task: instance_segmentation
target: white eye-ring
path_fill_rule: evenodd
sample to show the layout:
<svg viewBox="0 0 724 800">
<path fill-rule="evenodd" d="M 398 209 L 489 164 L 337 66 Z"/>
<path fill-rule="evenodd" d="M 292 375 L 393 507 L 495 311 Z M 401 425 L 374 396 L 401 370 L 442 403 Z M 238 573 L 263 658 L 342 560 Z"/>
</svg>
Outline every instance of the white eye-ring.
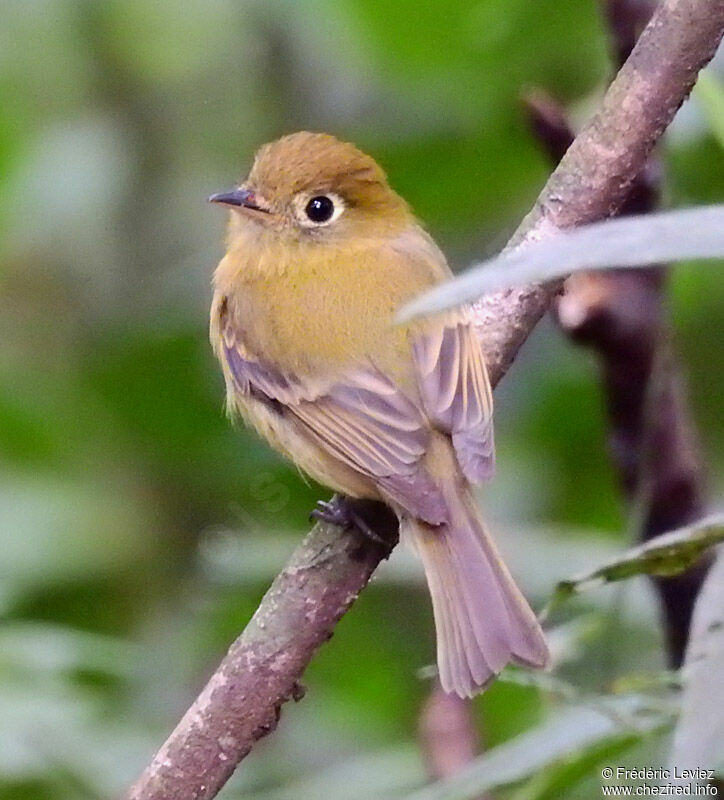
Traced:
<svg viewBox="0 0 724 800">
<path fill-rule="evenodd" d="M 344 200 L 334 192 L 321 192 L 297 197 L 295 201 L 295 213 L 300 224 L 306 227 L 316 228 L 326 226 L 338 219 L 345 209 Z"/>
</svg>

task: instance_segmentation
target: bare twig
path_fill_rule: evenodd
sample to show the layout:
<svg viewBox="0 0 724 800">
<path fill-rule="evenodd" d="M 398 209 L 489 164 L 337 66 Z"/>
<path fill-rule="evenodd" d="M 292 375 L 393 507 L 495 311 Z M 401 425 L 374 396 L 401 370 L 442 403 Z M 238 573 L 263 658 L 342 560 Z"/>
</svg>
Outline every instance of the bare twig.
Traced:
<svg viewBox="0 0 724 800">
<path fill-rule="evenodd" d="M 427 698 L 420 717 L 419 728 L 421 744 L 425 754 L 431 777 L 435 779 L 445 778 L 456 772 L 475 757 L 478 751 L 479 739 L 472 716 L 472 709 L 468 699 L 445 693 L 437 683 Z"/>
<path fill-rule="evenodd" d="M 438 780 L 450 777 L 472 761 L 479 752 L 479 737 L 476 729 L 472 706 L 469 699 L 445 693 L 436 681 L 422 709 L 419 722 L 419 737 L 431 779 Z"/>
<path fill-rule="evenodd" d="M 570 124 L 565 110 L 560 103 L 540 89 L 536 89 L 524 95 L 522 99 L 524 109 L 527 113 L 529 127 L 537 140 L 543 147 L 551 162 L 555 165 L 559 163 L 575 139 L 575 134 Z"/>
<path fill-rule="evenodd" d="M 610 420 L 611 454 L 625 492 L 633 507 L 639 505 L 638 534 L 644 540 L 685 525 L 702 516 L 705 506 L 698 453 L 687 407 L 681 373 L 673 359 L 662 360 L 654 393 L 649 389 L 659 348 L 668 346 L 669 326 L 665 306 L 665 269 L 654 264 L 650 270 L 581 273 L 569 278 L 555 307 L 560 325 L 574 340 L 593 348 L 600 360 Z M 680 666 L 694 600 L 706 570 L 700 564 L 679 577 L 654 579 L 662 603 L 670 664 Z M 574 137 L 563 109 L 552 99 L 538 92 L 525 98 L 531 128 L 555 164 Z M 620 62 L 626 58 L 655 4 L 645 0 L 605 0 L 604 7 L 611 32 L 613 50 Z M 633 182 L 619 214 L 640 214 L 654 209 L 659 195 L 659 165 L 653 157 Z"/>
<path fill-rule="evenodd" d="M 274 729 L 281 705 L 294 694 L 303 670 L 319 645 L 330 636 L 336 623 L 368 581 L 385 549 L 323 523 L 314 527 L 265 596 L 252 621 L 154 759 L 126 796 L 133 800 L 202 800 L 213 798 L 257 739 Z M 724 0 L 665 0 L 607 94 L 602 108 L 579 136 L 544 189 L 536 205 L 520 227 L 513 245 L 551 234 L 559 227 L 572 226 L 609 215 L 624 199 L 629 184 L 644 165 L 648 153 L 692 87 L 699 69 L 712 57 L 724 31 Z M 498 382 L 514 359 L 518 349 L 547 308 L 559 286 L 545 286 L 495 293 L 481 300 L 476 309 L 494 383 Z M 396 526 L 388 514 L 374 528 L 382 536 L 394 541 Z"/>
<path fill-rule="evenodd" d="M 609 38 L 615 63 L 618 67 L 624 63 L 633 49 L 640 34 L 650 19 L 657 4 L 657 0 L 600 0 L 610 34 Z"/>
</svg>

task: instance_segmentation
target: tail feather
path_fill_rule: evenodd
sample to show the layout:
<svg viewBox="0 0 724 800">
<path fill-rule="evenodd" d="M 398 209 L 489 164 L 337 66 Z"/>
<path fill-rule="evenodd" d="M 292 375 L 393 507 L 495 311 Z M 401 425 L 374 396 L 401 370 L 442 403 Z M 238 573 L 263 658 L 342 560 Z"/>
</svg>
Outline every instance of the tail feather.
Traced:
<svg viewBox="0 0 724 800">
<path fill-rule="evenodd" d="M 450 585 L 451 575 L 444 569 L 428 569 L 427 561 L 430 550 L 424 547 L 420 552 L 426 572 L 429 576 L 428 581 L 431 594 L 438 599 L 433 605 L 433 610 L 437 635 L 438 662 L 441 680 L 445 686 L 455 681 L 455 676 L 463 672 L 468 661 L 467 651 L 457 624 L 457 620 L 452 611 L 454 600 L 451 596 L 452 591 Z M 441 658 L 442 653 L 447 654 L 445 658 Z"/>
<path fill-rule="evenodd" d="M 511 661 L 534 667 L 544 667 L 548 661 L 548 651 L 544 635 L 533 612 L 514 582 L 486 531 L 472 499 L 466 491 L 464 497 L 457 496 L 449 505 L 455 510 L 452 523 L 434 527 L 410 518 L 403 521 L 403 532 L 421 557 L 431 593 L 437 636 L 437 652 L 440 681 L 444 690 L 465 697 L 479 692 Z"/>
</svg>

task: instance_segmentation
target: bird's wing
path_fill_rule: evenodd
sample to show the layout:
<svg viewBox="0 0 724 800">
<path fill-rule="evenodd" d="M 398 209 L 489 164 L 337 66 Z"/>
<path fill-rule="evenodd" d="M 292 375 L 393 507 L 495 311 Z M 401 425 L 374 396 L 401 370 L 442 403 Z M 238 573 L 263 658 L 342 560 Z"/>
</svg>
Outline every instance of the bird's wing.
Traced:
<svg viewBox="0 0 724 800">
<path fill-rule="evenodd" d="M 425 410 L 432 423 L 451 435 L 458 462 L 468 480 L 475 482 L 490 478 L 494 470 L 494 444 L 492 414 L 492 393 L 482 351 L 471 323 L 464 317 L 457 316 L 446 320 L 444 324 L 425 331 L 417 336 L 413 343 L 413 349 L 420 390 Z"/>
<path fill-rule="evenodd" d="M 372 364 L 359 367 L 332 381 L 320 382 L 286 374 L 249 353 L 230 327 L 222 331 L 223 341 L 222 354 L 237 390 L 270 404 L 276 411 L 288 417 L 321 448 L 340 461 L 373 480 L 389 500 L 401 504 L 407 511 L 431 524 L 439 524 L 447 519 L 448 513 L 444 499 L 422 464 L 430 432 L 422 411 Z"/>
</svg>

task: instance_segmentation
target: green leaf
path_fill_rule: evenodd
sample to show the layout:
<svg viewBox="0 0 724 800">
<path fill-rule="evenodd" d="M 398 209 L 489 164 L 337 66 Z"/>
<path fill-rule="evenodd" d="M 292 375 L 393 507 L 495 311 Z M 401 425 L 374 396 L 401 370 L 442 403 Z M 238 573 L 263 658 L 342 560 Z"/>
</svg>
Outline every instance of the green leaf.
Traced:
<svg viewBox="0 0 724 800">
<path fill-rule="evenodd" d="M 488 751 L 452 777 L 429 786 L 409 796 L 406 800 L 472 800 L 497 787 L 517 782 L 563 760 L 582 758 L 591 750 L 600 752 L 605 743 L 624 742 L 632 744 L 647 733 L 666 726 L 671 721 L 671 711 L 637 694 L 617 697 L 597 697 L 584 704 L 568 708 L 553 716 L 540 726 Z"/>
<path fill-rule="evenodd" d="M 598 745 L 594 745 L 582 752 L 553 764 L 536 774 L 515 792 L 509 800 L 559 800 L 569 788 L 590 777 L 596 775 L 595 767 L 602 762 L 617 763 L 625 751 L 629 750 L 638 737 L 623 737 L 612 741 L 605 741 Z"/>
<path fill-rule="evenodd" d="M 387 747 L 384 751 L 363 754 L 323 768 L 316 768 L 307 775 L 286 784 L 280 788 L 250 795 L 246 793 L 242 796 L 250 800 L 317 800 L 321 798 L 343 798 L 347 800 L 374 800 L 399 797 L 422 781 L 423 767 L 417 746 L 406 743 Z"/>
<path fill-rule="evenodd" d="M 705 551 L 724 540 L 724 514 L 710 516 L 690 526 L 658 536 L 645 544 L 628 550 L 618 557 L 592 570 L 558 583 L 546 610 L 542 616 L 547 615 L 552 609 L 571 596 L 608 583 L 624 580 L 642 574 L 670 576 L 683 572 L 694 564 Z"/>
<path fill-rule="evenodd" d="M 125 680 L 129 679 L 136 674 L 140 653 L 132 643 L 118 638 L 36 621 L 6 621 L 0 629 L 0 675 L 17 674 L 28 678 L 46 675 L 57 676 L 78 671 L 99 673 Z"/>
<path fill-rule="evenodd" d="M 462 275 L 435 288 L 403 307 L 398 316 L 398 322 L 406 322 L 417 317 L 429 315 L 473 301 L 490 291 L 560 279 L 573 272 L 597 269 L 647 267 L 654 263 L 678 261 L 686 259 L 708 259 L 724 257 L 724 204 L 611 219 L 567 231 L 556 231 L 556 235 L 503 253 L 468 270 Z"/>
<path fill-rule="evenodd" d="M 721 712 L 724 704 L 724 552 L 720 547 L 717 559 L 711 568 L 696 602 L 692 620 L 690 638 L 682 674 L 683 686 L 680 718 L 675 731 L 671 756 L 671 766 L 681 769 L 718 769 L 720 775 L 724 772 L 724 716 Z"/>
</svg>

